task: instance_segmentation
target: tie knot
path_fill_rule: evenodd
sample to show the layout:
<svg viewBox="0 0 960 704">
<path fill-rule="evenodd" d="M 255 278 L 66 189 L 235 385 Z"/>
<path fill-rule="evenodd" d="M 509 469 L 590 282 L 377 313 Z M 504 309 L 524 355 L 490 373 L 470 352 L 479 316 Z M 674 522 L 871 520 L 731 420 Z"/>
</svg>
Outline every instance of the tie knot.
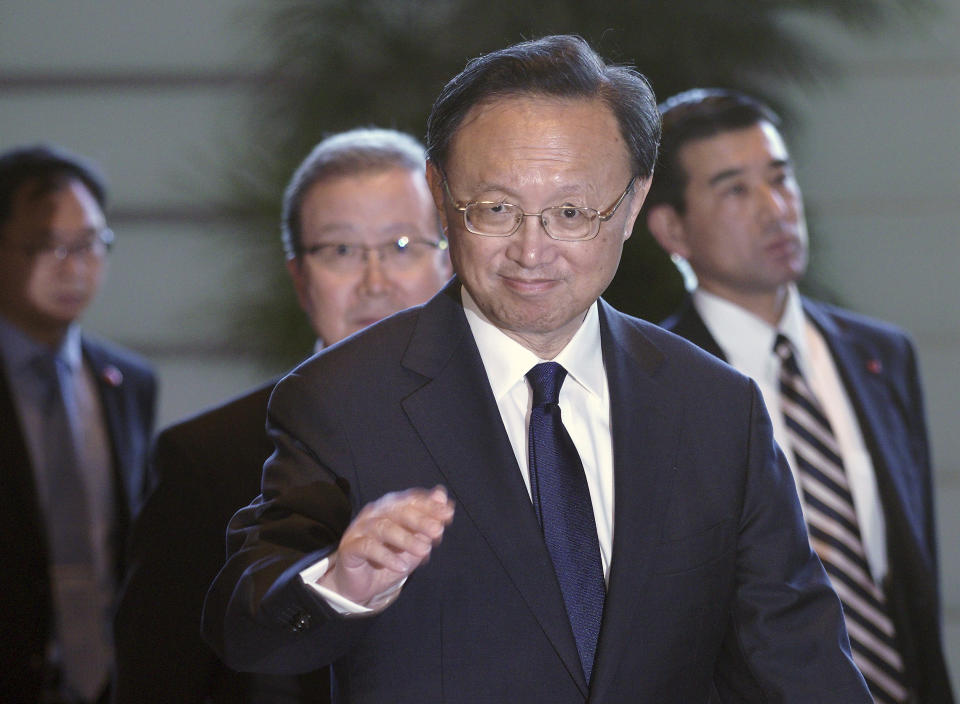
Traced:
<svg viewBox="0 0 960 704">
<path fill-rule="evenodd" d="M 781 359 L 785 359 L 788 357 L 793 355 L 793 349 L 792 344 L 789 339 L 783 333 L 778 333 L 775 340 L 773 350 Z"/>
<path fill-rule="evenodd" d="M 781 359 L 781 369 L 792 375 L 798 376 L 802 376 L 792 343 L 785 335 L 779 333 L 776 338 L 774 346 L 774 353 Z"/>
<path fill-rule="evenodd" d="M 566 370 L 557 362 L 545 362 L 536 365 L 527 372 L 526 376 L 533 391 L 533 405 L 538 406 L 550 403 L 558 404 L 560 389 L 567 374 Z"/>
<path fill-rule="evenodd" d="M 43 402 L 47 404 L 59 396 L 62 382 L 60 378 L 67 375 L 69 368 L 66 362 L 57 354 L 44 352 L 33 357 L 30 364 L 41 386 Z"/>
</svg>

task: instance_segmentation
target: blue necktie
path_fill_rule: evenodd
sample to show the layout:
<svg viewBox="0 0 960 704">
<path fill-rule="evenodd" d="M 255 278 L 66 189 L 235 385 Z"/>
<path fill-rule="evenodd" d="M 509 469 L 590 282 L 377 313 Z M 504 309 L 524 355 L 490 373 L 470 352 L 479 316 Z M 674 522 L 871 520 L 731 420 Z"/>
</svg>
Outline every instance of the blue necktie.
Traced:
<svg viewBox="0 0 960 704">
<path fill-rule="evenodd" d="M 526 375 L 533 391 L 533 403 L 529 427 L 529 468 L 532 499 L 557 576 L 578 650 L 586 681 L 590 681 L 605 599 L 605 586 L 595 521 L 589 490 L 580 457 L 562 422 L 559 401 L 559 393 L 567 371 L 555 361 L 535 365 Z"/>
</svg>

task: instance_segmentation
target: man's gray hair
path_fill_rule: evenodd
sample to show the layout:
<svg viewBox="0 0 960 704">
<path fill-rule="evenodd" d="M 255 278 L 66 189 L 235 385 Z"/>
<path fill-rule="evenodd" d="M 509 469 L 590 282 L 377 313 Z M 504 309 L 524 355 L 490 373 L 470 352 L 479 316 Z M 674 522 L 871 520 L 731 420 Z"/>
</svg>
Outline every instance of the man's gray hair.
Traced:
<svg viewBox="0 0 960 704">
<path fill-rule="evenodd" d="M 282 216 L 282 240 L 287 259 L 297 258 L 302 254 L 301 221 L 301 207 L 306 194 L 314 185 L 325 180 L 397 168 L 424 174 L 426 156 L 424 148 L 418 141 L 409 135 L 392 129 L 374 128 L 358 128 L 329 136 L 316 145 L 294 173 L 284 193 Z"/>
</svg>

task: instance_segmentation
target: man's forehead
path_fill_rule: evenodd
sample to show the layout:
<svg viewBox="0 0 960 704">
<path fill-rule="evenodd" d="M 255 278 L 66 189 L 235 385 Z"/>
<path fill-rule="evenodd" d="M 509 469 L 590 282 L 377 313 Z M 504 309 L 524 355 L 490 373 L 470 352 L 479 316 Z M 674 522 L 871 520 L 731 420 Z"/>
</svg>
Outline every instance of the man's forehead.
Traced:
<svg viewBox="0 0 960 704">
<path fill-rule="evenodd" d="M 534 94 L 520 94 L 488 99 L 472 107 L 453 133 L 446 170 L 447 174 L 477 166 L 480 161 L 486 162 L 507 151 L 516 158 L 534 160 L 541 158 L 548 163 L 551 159 L 605 163 L 609 166 L 622 160 L 625 168 L 630 169 L 630 154 L 616 117 L 608 105 L 598 98 L 564 97 Z"/>
<path fill-rule="evenodd" d="M 778 167 L 790 163 L 790 156 L 782 137 L 776 127 L 765 121 L 744 127 L 728 130 L 691 140 L 680 146 L 679 161 L 687 175 L 714 182 L 720 177 L 753 168 L 765 168 Z"/>
<path fill-rule="evenodd" d="M 309 191 L 301 207 L 303 234 L 317 240 L 335 240 L 339 242 L 361 242 L 393 238 L 418 232 L 433 224 L 436 213 L 424 176 L 415 170 L 399 169 L 366 171 L 336 177 L 317 182 Z M 393 178 L 392 186 L 375 182 L 384 175 Z"/>
<path fill-rule="evenodd" d="M 15 191 L 12 201 L 11 215 L 4 225 L 4 229 L 14 229 L 23 232 L 25 236 L 49 237 L 53 233 L 62 229 L 65 220 L 71 230 L 95 228 L 103 224 L 103 214 L 98 203 L 87 187 L 81 181 L 71 178 L 50 182 L 30 181 L 23 184 Z M 87 223 L 89 227 L 83 228 L 80 221 Z M 64 199 L 64 195 L 73 196 L 68 200 Z"/>
<path fill-rule="evenodd" d="M 588 119 L 598 129 L 603 129 L 605 121 L 617 128 L 615 132 L 619 138 L 619 131 L 615 117 L 608 104 L 599 98 L 587 97 L 568 97 L 529 93 L 521 93 L 488 98 L 471 107 L 453 133 L 451 143 L 455 143 L 460 138 L 473 135 L 475 131 L 471 129 L 479 122 L 494 122 L 500 125 L 520 128 L 529 125 L 535 121 L 542 122 L 544 116 L 552 116 L 559 124 Z"/>
<path fill-rule="evenodd" d="M 389 181 L 393 186 L 403 190 L 415 191 L 427 188 L 424 172 L 397 165 L 361 169 L 328 175 L 317 180 L 306 188 L 304 202 L 335 194 L 340 197 L 348 196 L 373 200 L 378 198 L 382 201 L 386 198 L 378 189 L 370 187 L 372 183 Z"/>
</svg>

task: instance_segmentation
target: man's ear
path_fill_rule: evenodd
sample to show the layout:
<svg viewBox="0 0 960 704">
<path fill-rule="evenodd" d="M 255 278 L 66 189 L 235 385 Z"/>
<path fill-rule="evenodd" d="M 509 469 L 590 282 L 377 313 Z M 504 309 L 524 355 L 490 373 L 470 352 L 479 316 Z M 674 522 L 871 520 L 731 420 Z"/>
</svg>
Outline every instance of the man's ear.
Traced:
<svg viewBox="0 0 960 704">
<path fill-rule="evenodd" d="M 688 258 L 689 248 L 686 242 L 685 229 L 681 218 L 674 207 L 668 204 L 659 204 L 648 209 L 647 216 L 647 226 L 653 236 L 663 249 L 669 254 Z"/>
<path fill-rule="evenodd" d="M 645 179 L 635 181 L 633 187 L 633 193 L 629 196 L 627 216 L 625 223 L 624 240 L 628 239 L 632 234 L 636 219 L 639 215 L 643 204 L 649 192 L 652 181 L 652 176 Z"/>
<path fill-rule="evenodd" d="M 429 188 L 439 215 L 442 228 L 445 234 L 448 232 L 448 225 L 446 208 L 444 207 L 445 199 L 445 190 L 443 182 L 443 176 L 440 170 L 429 158 L 426 163 L 426 177 Z"/>
<path fill-rule="evenodd" d="M 303 261 L 298 257 L 291 257 L 286 260 L 286 266 L 289 273 L 301 308 L 308 313 L 309 298 L 307 294 L 308 284 L 305 273 L 303 270 Z"/>
</svg>

